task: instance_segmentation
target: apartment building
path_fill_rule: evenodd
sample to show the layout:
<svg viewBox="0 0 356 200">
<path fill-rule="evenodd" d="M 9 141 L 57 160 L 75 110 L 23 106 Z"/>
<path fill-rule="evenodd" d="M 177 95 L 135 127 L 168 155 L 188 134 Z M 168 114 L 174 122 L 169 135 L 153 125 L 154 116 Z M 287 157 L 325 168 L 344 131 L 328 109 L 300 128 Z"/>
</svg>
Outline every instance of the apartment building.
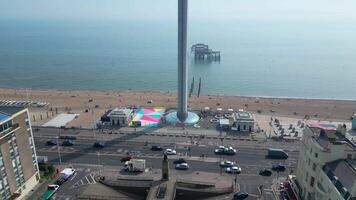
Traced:
<svg viewBox="0 0 356 200">
<path fill-rule="evenodd" d="M 346 129 L 346 125 L 339 125 L 316 123 L 305 126 L 302 142 L 303 145 L 300 150 L 296 175 L 295 186 L 299 196 L 301 199 L 310 200 L 345 200 L 356 199 L 356 145 L 350 141 L 345 137 Z"/>
<path fill-rule="evenodd" d="M 31 126 L 27 108 L 4 106 L 0 106 L 0 199 L 22 199 L 38 184 L 40 176 L 39 175 L 39 171 Z"/>
</svg>

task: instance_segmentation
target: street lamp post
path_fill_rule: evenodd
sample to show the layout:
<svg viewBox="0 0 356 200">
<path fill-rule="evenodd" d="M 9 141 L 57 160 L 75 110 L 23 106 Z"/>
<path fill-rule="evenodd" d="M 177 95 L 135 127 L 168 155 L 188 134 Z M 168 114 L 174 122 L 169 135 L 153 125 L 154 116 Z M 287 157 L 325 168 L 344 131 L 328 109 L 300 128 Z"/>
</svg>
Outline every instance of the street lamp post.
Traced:
<svg viewBox="0 0 356 200">
<path fill-rule="evenodd" d="M 59 161 L 60 167 L 62 164 L 62 163 L 60 151 L 59 140 L 59 136 L 57 136 L 56 139 L 57 145 L 57 149 Z"/>
<path fill-rule="evenodd" d="M 99 174 L 100 176 L 101 174 L 101 164 L 100 155 L 100 151 L 97 152 L 98 160 Z"/>
</svg>

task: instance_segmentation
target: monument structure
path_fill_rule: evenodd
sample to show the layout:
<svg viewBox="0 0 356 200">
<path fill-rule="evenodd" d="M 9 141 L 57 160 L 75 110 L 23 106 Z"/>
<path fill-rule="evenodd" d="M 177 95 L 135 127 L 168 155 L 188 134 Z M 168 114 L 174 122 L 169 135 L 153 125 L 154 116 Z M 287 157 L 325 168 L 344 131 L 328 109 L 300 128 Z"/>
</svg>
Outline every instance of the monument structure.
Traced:
<svg viewBox="0 0 356 200">
<path fill-rule="evenodd" d="M 173 124 L 182 124 L 189 125 L 197 123 L 199 121 L 199 117 L 196 113 L 188 112 L 187 104 L 188 90 L 187 91 L 188 85 L 188 81 L 187 58 L 187 26 L 188 0 L 178 0 L 178 100 L 177 111 L 167 114 L 166 119 L 167 122 Z"/>
<path fill-rule="evenodd" d="M 164 154 L 164 158 L 162 162 L 162 180 L 168 180 L 169 178 L 169 165 L 168 161 L 167 154 Z"/>
</svg>

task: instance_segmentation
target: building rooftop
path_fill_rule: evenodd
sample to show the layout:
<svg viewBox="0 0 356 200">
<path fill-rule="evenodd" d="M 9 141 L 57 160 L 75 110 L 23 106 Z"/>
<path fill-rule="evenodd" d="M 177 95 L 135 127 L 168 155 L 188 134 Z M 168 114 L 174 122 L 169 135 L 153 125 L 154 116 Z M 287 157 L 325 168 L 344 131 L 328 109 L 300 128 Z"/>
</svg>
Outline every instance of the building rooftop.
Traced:
<svg viewBox="0 0 356 200">
<path fill-rule="evenodd" d="M 343 159 L 338 159 L 340 160 L 333 161 L 325 164 L 324 168 L 323 166 L 324 171 L 331 180 L 331 181 L 335 183 L 335 187 L 340 191 L 340 193 L 344 192 L 344 188 L 346 188 L 350 193 L 352 190 L 353 184 L 355 183 L 356 177 L 356 159 L 345 160 Z"/>
<path fill-rule="evenodd" d="M 13 115 L 23 110 L 24 108 L 25 107 L 11 106 L 0 106 L 0 113 L 6 114 L 11 116 L 12 115 Z"/>
<path fill-rule="evenodd" d="M 253 115 L 251 113 L 244 111 L 237 111 L 239 112 L 235 112 L 233 115 L 234 121 L 254 121 Z"/>
<path fill-rule="evenodd" d="M 336 131 L 337 129 L 336 125 L 332 124 L 318 123 L 312 123 L 314 124 L 309 124 L 309 127 L 314 128 L 316 128 L 326 130 L 331 130 Z"/>
<path fill-rule="evenodd" d="M 24 109 L 23 107 L 19 107 L 7 106 L 0 106 L 0 123 L 7 120 L 9 118 L 13 115 L 19 112 Z"/>
<path fill-rule="evenodd" d="M 106 116 L 111 117 L 126 117 L 130 115 L 132 111 L 131 109 L 123 108 L 116 108 L 114 109 Z"/>
<path fill-rule="evenodd" d="M 346 138 L 345 134 L 346 134 L 346 126 L 341 125 L 340 124 L 338 128 L 336 125 L 332 124 L 319 123 L 316 123 L 312 124 L 308 124 L 308 126 L 314 134 L 313 138 L 321 147 L 325 149 L 329 149 L 330 145 L 340 145 L 345 144 L 349 145 L 353 148 L 356 149 L 356 148 L 355 144 L 350 141 L 350 140 Z M 344 131 L 345 133 L 341 133 Z"/>
</svg>

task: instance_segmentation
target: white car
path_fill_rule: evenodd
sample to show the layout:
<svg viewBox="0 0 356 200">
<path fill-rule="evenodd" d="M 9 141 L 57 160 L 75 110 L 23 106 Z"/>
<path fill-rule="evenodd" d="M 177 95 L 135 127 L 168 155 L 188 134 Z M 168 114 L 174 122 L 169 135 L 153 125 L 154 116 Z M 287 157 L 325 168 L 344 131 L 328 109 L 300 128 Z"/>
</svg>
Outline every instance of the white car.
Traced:
<svg viewBox="0 0 356 200">
<path fill-rule="evenodd" d="M 194 124 L 193 127 L 195 128 L 199 128 L 202 127 L 198 124 Z"/>
<path fill-rule="evenodd" d="M 228 173 L 236 174 L 240 174 L 241 172 L 241 168 L 237 166 L 234 166 L 226 168 L 225 172 Z"/>
<path fill-rule="evenodd" d="M 178 163 L 180 164 L 176 164 L 175 169 L 184 170 L 188 170 L 189 169 L 189 165 L 186 163 Z"/>
<path fill-rule="evenodd" d="M 164 153 L 167 155 L 176 155 L 176 150 L 170 149 L 166 149 Z"/>
<path fill-rule="evenodd" d="M 221 162 L 220 161 L 220 165 L 219 163 L 220 167 L 224 168 L 228 167 L 232 167 L 236 164 L 235 163 L 231 161 L 226 160 Z"/>
</svg>

